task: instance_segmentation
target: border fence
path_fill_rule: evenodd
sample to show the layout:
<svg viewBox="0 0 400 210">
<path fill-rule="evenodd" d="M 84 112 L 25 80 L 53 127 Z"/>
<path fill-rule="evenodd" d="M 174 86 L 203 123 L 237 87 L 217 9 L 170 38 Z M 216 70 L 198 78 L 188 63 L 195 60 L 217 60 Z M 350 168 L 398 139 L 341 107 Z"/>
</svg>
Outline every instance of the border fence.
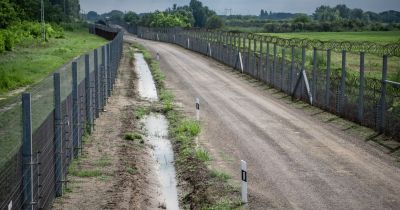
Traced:
<svg viewBox="0 0 400 210">
<path fill-rule="evenodd" d="M 193 30 L 185 30 L 178 28 L 149 28 L 139 27 L 137 31 L 138 37 L 146 39 L 177 44 L 187 49 L 203 54 L 234 68 L 292 96 L 347 119 L 375 129 L 380 133 L 384 133 L 400 141 L 400 83 L 389 79 L 397 75 L 400 79 L 400 43 L 384 44 L 369 42 L 361 42 L 321 41 L 302 39 L 287 39 L 263 35 L 217 31 Z"/>
<path fill-rule="evenodd" d="M 0 209 L 49 209 L 55 197 L 62 196 L 65 185 L 68 181 L 67 176 L 67 170 L 73 159 L 78 157 L 82 150 L 82 142 L 83 136 L 92 132 L 95 121 L 107 103 L 107 99 L 112 94 L 119 64 L 122 55 L 123 31 L 99 25 L 90 25 L 89 32 L 103 37 L 111 41 L 105 45 L 75 59 L 67 64 L 20 96 L 8 99 L 0 104 Z"/>
</svg>

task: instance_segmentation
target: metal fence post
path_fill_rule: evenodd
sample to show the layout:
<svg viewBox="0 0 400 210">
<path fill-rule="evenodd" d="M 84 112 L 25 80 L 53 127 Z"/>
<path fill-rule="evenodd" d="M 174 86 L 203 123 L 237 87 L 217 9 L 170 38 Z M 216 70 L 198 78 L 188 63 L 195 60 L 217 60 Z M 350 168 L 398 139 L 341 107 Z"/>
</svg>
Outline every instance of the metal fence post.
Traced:
<svg viewBox="0 0 400 210">
<path fill-rule="evenodd" d="M 111 96 L 111 76 L 112 68 L 111 47 L 110 43 L 108 44 L 107 45 L 107 98 Z"/>
<path fill-rule="evenodd" d="M 302 58 L 301 69 L 300 74 L 302 74 L 302 71 L 306 71 L 305 68 L 306 51 L 306 48 L 304 47 L 302 47 Z M 301 80 L 300 87 L 300 98 L 304 97 L 303 96 L 304 88 L 304 80 L 305 79 Z"/>
<path fill-rule="evenodd" d="M 259 64 L 258 75 L 257 75 L 259 79 L 259 80 L 263 81 L 262 77 L 264 76 L 262 76 L 263 72 L 263 42 L 261 39 L 260 43 L 260 47 Z"/>
<path fill-rule="evenodd" d="M 247 36 L 248 38 L 248 45 L 247 50 L 248 48 L 247 56 L 247 60 L 246 58 L 247 63 L 246 66 L 248 75 L 249 73 L 250 75 L 251 66 L 250 68 L 251 58 L 250 60 L 251 56 L 251 38 L 250 40 L 249 36 Z"/>
<path fill-rule="evenodd" d="M 253 45 L 254 45 L 252 54 L 253 56 L 252 65 L 252 69 L 253 75 L 256 79 L 257 78 L 258 70 L 258 68 L 256 68 L 256 55 L 257 49 L 256 51 L 257 47 L 257 41 L 254 36 L 253 41 Z"/>
<path fill-rule="evenodd" d="M 386 99 L 387 73 L 388 56 L 384 54 L 383 59 L 382 80 L 381 82 L 382 84 L 381 91 L 381 95 L 378 112 L 378 122 L 377 120 L 378 128 L 379 132 L 383 133 L 385 126 L 385 121 L 386 103 Z"/>
<path fill-rule="evenodd" d="M 331 71 L 330 67 L 331 63 L 331 50 L 329 49 L 327 49 L 327 64 L 326 75 L 325 94 L 325 98 L 326 108 L 328 108 L 329 110 L 330 104 L 330 77 Z"/>
<path fill-rule="evenodd" d="M 85 91 L 86 97 L 85 95 L 86 103 L 86 131 L 90 133 L 91 135 L 93 122 L 91 105 L 92 103 L 92 92 L 90 86 L 91 79 L 90 76 L 90 69 L 89 56 L 87 53 L 85 56 Z"/>
<path fill-rule="evenodd" d="M 79 117 L 79 112 L 78 97 L 79 97 L 78 92 L 78 88 L 77 67 L 77 62 L 75 61 L 73 62 L 72 63 L 72 92 L 73 108 L 72 113 L 73 111 L 72 119 L 73 117 L 73 128 L 72 132 L 73 140 L 73 152 L 75 158 L 76 156 L 77 158 L 80 145 L 80 137 L 79 130 L 80 132 Z"/>
<path fill-rule="evenodd" d="M 293 92 L 293 82 L 295 75 L 295 70 L 294 72 L 295 64 L 295 48 L 293 45 L 291 48 L 291 62 L 290 73 L 289 88 L 289 92 Z"/>
<path fill-rule="evenodd" d="M 268 84 L 268 81 L 270 85 L 271 83 L 272 82 L 267 80 L 270 80 L 270 60 L 269 62 L 270 50 L 269 43 L 267 43 L 266 56 L 265 71 L 266 71 L 265 74 L 265 78 L 266 76 L 265 80 Z"/>
<path fill-rule="evenodd" d="M 316 99 L 317 82 L 317 50 L 315 47 L 313 50 L 313 64 L 312 79 L 313 83 L 311 84 L 313 85 L 312 88 L 312 95 L 315 101 L 316 101 L 317 97 Z"/>
<path fill-rule="evenodd" d="M 339 102 L 337 107 L 337 111 L 338 113 L 343 114 L 342 112 L 344 111 L 343 108 L 344 104 L 344 100 L 346 88 L 345 86 L 346 84 L 346 50 L 343 50 L 342 53 L 342 63 L 341 78 L 340 89 L 339 98 Z"/>
<path fill-rule="evenodd" d="M 363 121 L 364 107 L 364 97 L 365 81 L 364 77 L 365 63 L 365 54 L 366 53 L 362 52 L 360 54 L 360 76 L 359 81 L 360 85 L 359 89 L 358 106 L 358 121 L 361 123 Z"/>
<path fill-rule="evenodd" d="M 22 110 L 23 132 L 22 152 L 23 160 L 23 197 L 25 209 L 29 210 L 33 209 L 34 202 L 33 200 L 34 196 L 33 191 L 33 165 L 32 134 L 32 127 L 31 104 L 31 93 L 22 93 Z"/>
<path fill-rule="evenodd" d="M 99 83 L 99 74 L 98 57 L 98 51 L 96 48 L 94 51 L 94 72 L 95 78 L 94 76 L 95 85 L 94 83 L 95 89 L 94 87 L 95 93 L 95 115 L 97 119 L 99 116 L 100 104 L 100 100 Z"/>
<path fill-rule="evenodd" d="M 285 59 L 285 49 L 286 48 L 282 47 L 282 59 L 281 63 L 282 61 L 281 66 L 281 85 L 280 83 L 281 88 L 280 86 L 281 91 L 284 91 L 284 75 Z"/>
<path fill-rule="evenodd" d="M 273 58 L 272 76 L 271 74 L 272 81 L 272 85 L 275 86 L 275 79 L 276 63 L 277 49 L 277 45 L 275 44 L 274 43 L 273 54 L 274 52 Z"/>
<path fill-rule="evenodd" d="M 62 162 L 63 164 L 62 145 L 62 124 L 61 97 L 61 88 L 60 73 L 54 73 L 53 78 L 54 76 L 54 108 L 55 106 L 54 113 L 54 120 L 55 130 L 54 134 L 55 144 L 55 157 L 54 155 L 55 163 L 55 192 L 57 197 L 62 196 L 62 192 L 63 174 L 63 167 Z"/>
<path fill-rule="evenodd" d="M 107 85 L 106 80 L 107 82 L 106 71 L 107 71 L 106 66 L 106 51 L 105 46 L 102 46 L 102 59 L 101 76 L 101 108 L 104 112 L 104 110 L 106 103 L 106 95 Z"/>
</svg>

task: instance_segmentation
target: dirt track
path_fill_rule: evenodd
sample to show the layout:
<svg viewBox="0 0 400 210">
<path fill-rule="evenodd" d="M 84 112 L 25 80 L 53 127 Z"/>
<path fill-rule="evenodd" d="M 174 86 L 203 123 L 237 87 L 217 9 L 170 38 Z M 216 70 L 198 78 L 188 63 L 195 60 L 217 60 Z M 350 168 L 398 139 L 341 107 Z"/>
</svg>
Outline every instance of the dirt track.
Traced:
<svg viewBox="0 0 400 210">
<path fill-rule="evenodd" d="M 250 209 L 398 209 L 400 205 L 400 171 L 391 158 L 355 137 L 350 136 L 339 129 L 323 123 L 282 100 L 278 100 L 266 91 L 247 81 L 239 74 L 213 60 L 174 45 L 126 37 L 130 41 L 135 40 L 141 43 L 154 53 L 159 52 L 161 68 L 165 73 L 167 86 L 174 91 L 177 100 L 188 114 L 194 114 L 194 102 L 196 97 L 201 98 L 201 117 L 203 131 L 199 141 L 211 152 L 217 166 L 230 173 L 238 180 L 240 175 L 239 168 L 241 159 L 248 161 L 249 179 Z"/>
</svg>

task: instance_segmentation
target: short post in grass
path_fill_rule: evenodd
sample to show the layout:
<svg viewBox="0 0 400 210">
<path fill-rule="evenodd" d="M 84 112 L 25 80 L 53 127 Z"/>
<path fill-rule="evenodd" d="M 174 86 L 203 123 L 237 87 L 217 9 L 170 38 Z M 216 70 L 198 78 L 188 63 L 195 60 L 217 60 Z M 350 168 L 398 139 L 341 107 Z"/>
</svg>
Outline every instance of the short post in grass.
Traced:
<svg viewBox="0 0 400 210">
<path fill-rule="evenodd" d="M 200 119 L 200 99 L 198 98 L 196 98 L 196 118 L 198 122 Z"/>
<path fill-rule="evenodd" d="M 241 160 L 241 181 L 242 179 L 241 186 L 241 192 L 242 202 L 244 203 L 248 203 L 248 198 L 247 181 L 247 163 L 243 160 Z"/>
</svg>

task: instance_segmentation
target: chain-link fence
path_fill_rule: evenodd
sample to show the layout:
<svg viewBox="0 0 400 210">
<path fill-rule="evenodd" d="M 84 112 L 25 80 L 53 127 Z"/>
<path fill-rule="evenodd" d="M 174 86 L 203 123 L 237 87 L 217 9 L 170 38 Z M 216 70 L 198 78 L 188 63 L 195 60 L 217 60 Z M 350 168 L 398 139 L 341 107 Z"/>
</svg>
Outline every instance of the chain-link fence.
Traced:
<svg viewBox="0 0 400 210">
<path fill-rule="evenodd" d="M 213 58 L 244 73 L 248 74 L 261 81 L 296 98 L 309 102 L 316 106 L 350 120 L 375 129 L 381 133 L 385 133 L 400 141 L 400 47 L 399 43 L 389 44 L 381 44 L 369 42 L 346 42 L 334 41 L 324 42 L 315 40 L 297 39 L 288 39 L 252 34 L 197 30 L 183 30 L 179 28 L 164 29 L 139 27 L 136 34 L 141 38 L 172 43 L 179 45 L 187 49 L 195 51 Z"/>
<path fill-rule="evenodd" d="M 109 43 L 81 56 L 59 69 L 55 71 L 54 75 L 48 77 L 30 89 L 28 93 L 24 93 L 20 96 L 10 98 L 0 103 L 0 209 L 49 209 L 54 198 L 62 195 L 64 183 L 68 182 L 67 175 L 67 169 L 73 159 L 80 155 L 83 135 L 92 131 L 94 121 L 107 103 L 107 99 L 112 93 L 119 63 L 122 55 L 123 32 L 119 30 L 97 25 L 91 25 L 89 31 L 110 40 Z"/>
</svg>

